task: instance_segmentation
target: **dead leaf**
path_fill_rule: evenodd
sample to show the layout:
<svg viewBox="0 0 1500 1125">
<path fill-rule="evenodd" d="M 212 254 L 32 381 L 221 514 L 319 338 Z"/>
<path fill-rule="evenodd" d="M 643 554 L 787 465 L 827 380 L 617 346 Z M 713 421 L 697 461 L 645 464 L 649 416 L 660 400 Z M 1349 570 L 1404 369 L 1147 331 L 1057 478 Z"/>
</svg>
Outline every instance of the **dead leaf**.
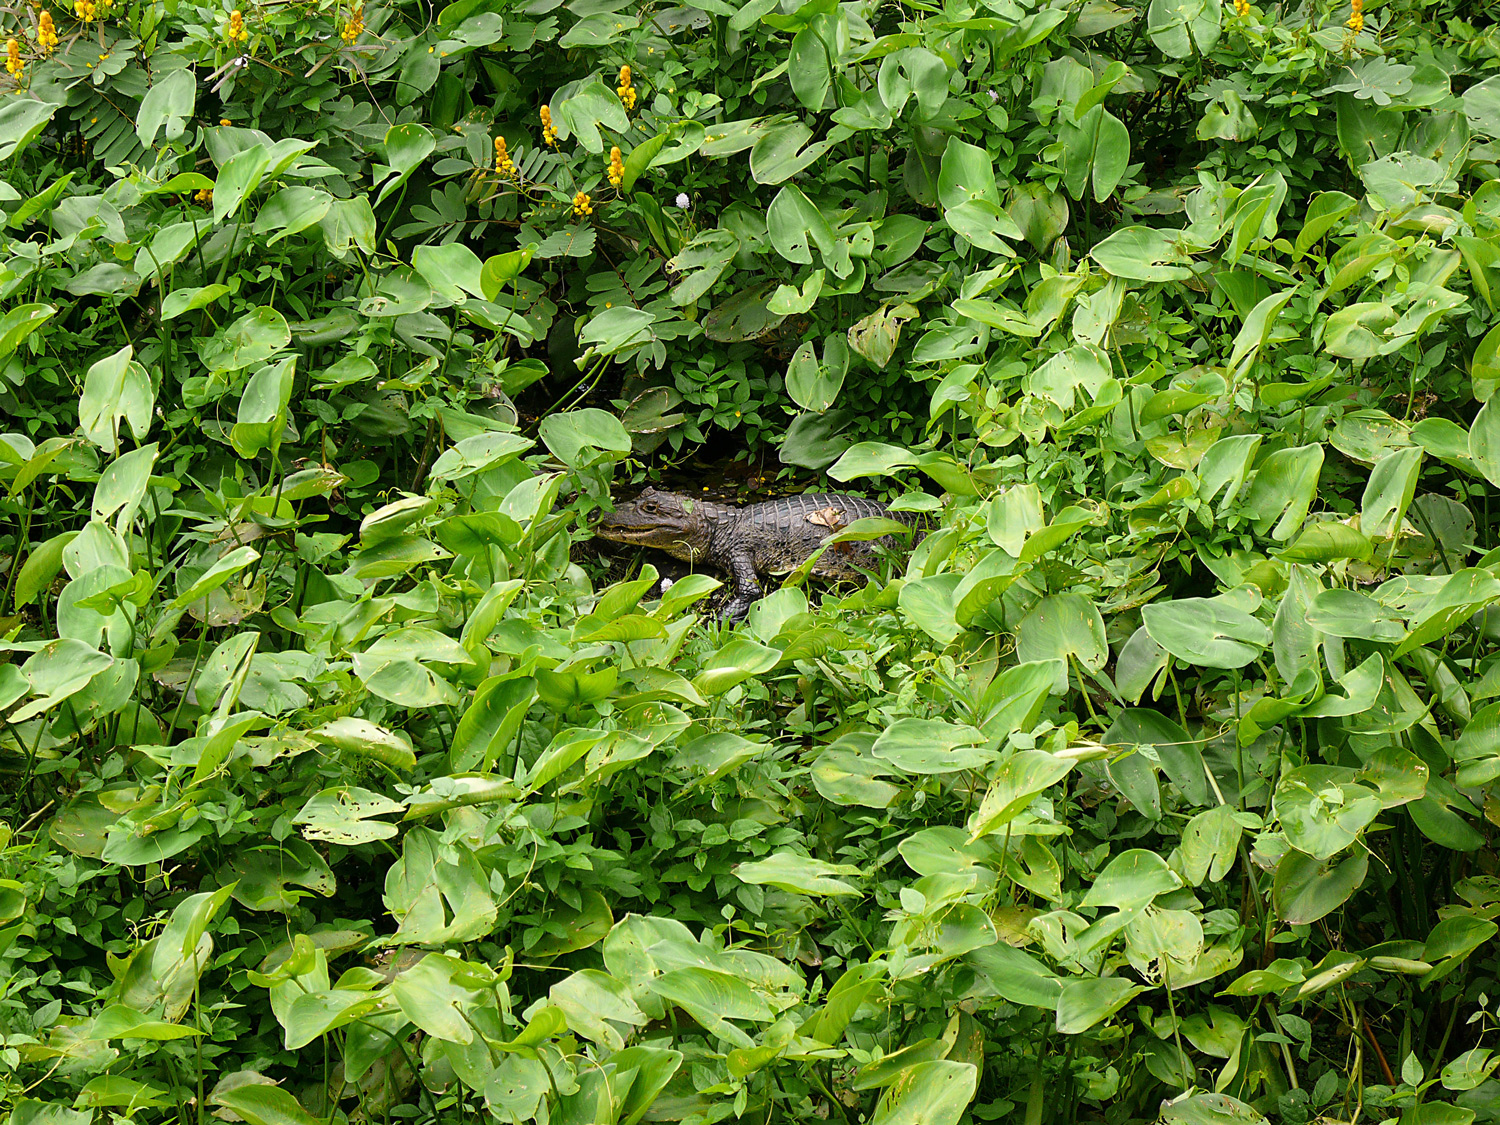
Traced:
<svg viewBox="0 0 1500 1125">
<path fill-rule="evenodd" d="M 831 506 L 806 515 L 806 520 L 810 523 L 828 528 L 832 531 L 837 531 L 845 526 L 843 518 L 844 513 L 839 509 Z"/>
</svg>

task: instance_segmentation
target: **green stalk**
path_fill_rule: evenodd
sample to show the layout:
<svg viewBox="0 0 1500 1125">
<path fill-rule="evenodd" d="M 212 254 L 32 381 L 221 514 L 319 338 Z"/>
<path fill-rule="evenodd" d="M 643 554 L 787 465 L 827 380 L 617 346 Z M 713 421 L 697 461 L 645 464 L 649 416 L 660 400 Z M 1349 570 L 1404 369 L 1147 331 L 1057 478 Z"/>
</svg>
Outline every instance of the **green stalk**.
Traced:
<svg viewBox="0 0 1500 1125">
<path fill-rule="evenodd" d="M 21 529 L 18 533 L 4 597 L 0 602 L 0 607 L 11 605 L 14 609 L 13 595 L 21 566 L 21 559 L 28 545 L 34 510 L 32 500 L 34 489 L 29 484 L 26 489 L 26 507 Z"/>
</svg>

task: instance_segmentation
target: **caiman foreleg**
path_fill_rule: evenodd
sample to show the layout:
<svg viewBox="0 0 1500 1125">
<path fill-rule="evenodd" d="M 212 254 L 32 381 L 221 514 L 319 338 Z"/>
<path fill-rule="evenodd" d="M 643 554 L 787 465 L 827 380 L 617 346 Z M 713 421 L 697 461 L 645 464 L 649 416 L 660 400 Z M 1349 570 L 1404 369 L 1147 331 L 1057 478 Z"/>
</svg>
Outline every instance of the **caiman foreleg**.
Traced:
<svg viewBox="0 0 1500 1125">
<path fill-rule="evenodd" d="M 730 555 L 727 566 L 733 585 L 733 596 L 718 613 L 718 620 L 725 622 L 738 622 L 746 616 L 752 604 L 762 596 L 762 590 L 757 576 L 752 553 L 748 550 L 739 550 Z"/>
</svg>

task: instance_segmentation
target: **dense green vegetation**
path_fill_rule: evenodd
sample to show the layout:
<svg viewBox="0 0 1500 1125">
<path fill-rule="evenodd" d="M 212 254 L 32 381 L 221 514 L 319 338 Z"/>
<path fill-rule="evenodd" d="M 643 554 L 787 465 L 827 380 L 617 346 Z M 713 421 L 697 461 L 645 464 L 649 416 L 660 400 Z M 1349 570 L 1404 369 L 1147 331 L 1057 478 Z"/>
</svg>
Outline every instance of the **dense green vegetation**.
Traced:
<svg viewBox="0 0 1500 1125">
<path fill-rule="evenodd" d="M 554 1122 L 1239 1122 L 1500 1121 L 1500 945 L 1500 505 L 1500 29 L 1469 0 L 1260 4 L 1244 0 L 687 1 L 273 2 L 236 11 L 182 0 L 79 0 L 71 10 L 11 5 L 0 127 L 0 1105 L 12 1125 Z M 727 629 L 703 613 L 716 579 L 691 574 L 662 591 L 649 558 L 617 582 L 576 545 L 612 490 L 659 479 L 719 484 L 732 454 L 780 490 L 851 487 L 928 516 L 933 532 L 860 588 L 788 583 Z"/>
</svg>

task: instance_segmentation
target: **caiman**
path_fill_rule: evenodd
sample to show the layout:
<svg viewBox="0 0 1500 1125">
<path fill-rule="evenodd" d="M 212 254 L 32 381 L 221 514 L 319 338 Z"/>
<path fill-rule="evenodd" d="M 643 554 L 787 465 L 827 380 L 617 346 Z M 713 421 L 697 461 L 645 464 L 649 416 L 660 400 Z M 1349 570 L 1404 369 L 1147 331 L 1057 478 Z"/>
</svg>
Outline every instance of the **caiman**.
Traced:
<svg viewBox="0 0 1500 1125">
<path fill-rule="evenodd" d="M 785 575 L 801 567 L 827 537 L 863 517 L 886 517 L 917 527 L 917 514 L 893 511 L 877 501 L 845 494 L 799 494 L 737 508 L 650 488 L 601 517 L 592 529 L 596 536 L 613 541 L 656 548 L 688 563 L 705 565 L 727 573 L 732 583 L 732 597 L 718 614 L 722 620 L 739 621 L 762 594 L 758 575 Z M 854 580 L 877 564 L 876 544 L 896 547 L 896 536 L 886 536 L 875 541 L 836 543 L 823 552 L 809 573 L 827 580 Z"/>
</svg>

